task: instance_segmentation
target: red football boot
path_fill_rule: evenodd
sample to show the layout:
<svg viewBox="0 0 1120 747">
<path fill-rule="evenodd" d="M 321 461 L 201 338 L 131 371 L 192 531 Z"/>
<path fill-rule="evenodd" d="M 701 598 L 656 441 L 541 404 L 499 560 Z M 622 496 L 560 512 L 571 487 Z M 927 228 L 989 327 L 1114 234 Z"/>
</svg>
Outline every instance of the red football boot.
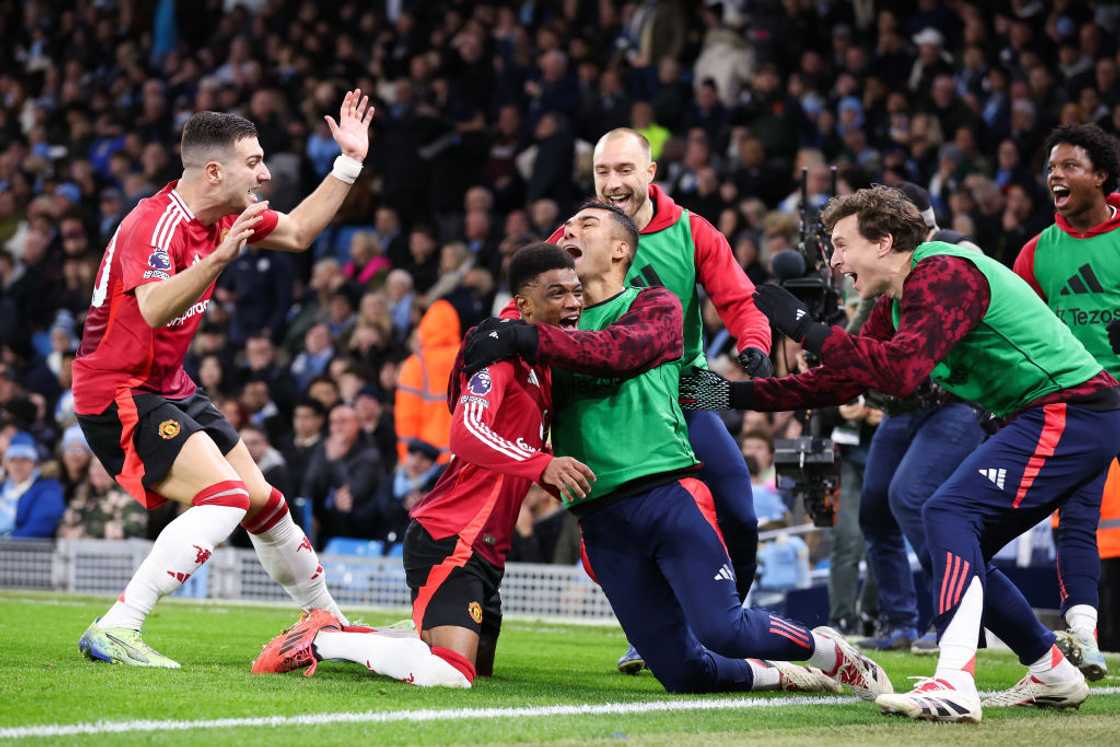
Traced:
<svg viewBox="0 0 1120 747">
<path fill-rule="evenodd" d="M 283 673 L 307 666 L 304 676 L 312 676 L 317 668 L 318 660 L 315 654 L 313 644 L 316 635 L 323 630 L 341 631 L 344 625 L 335 615 L 325 609 L 313 609 L 302 612 L 298 622 L 278 635 L 263 647 L 261 652 L 252 664 L 252 672 L 256 674 L 267 673 Z"/>
</svg>

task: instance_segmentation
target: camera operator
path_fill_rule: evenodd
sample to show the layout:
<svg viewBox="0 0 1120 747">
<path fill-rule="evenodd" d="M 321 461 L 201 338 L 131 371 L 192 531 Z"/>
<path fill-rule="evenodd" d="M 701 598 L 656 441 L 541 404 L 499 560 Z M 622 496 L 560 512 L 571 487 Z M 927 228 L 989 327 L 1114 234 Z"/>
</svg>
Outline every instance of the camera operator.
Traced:
<svg viewBox="0 0 1120 747">
<path fill-rule="evenodd" d="M 852 278 L 855 289 L 865 298 L 881 295 L 859 336 L 815 321 L 806 305 L 781 287 L 766 286 L 756 291 L 755 302 L 777 329 L 819 355 L 824 365 L 790 378 L 729 382 L 699 369 L 680 381 L 683 406 L 772 410 L 837 404 L 872 389 L 897 397 L 910 396 L 929 376 L 945 389 L 988 410 L 1007 424 L 964 459 L 921 508 L 932 572 L 939 656 L 934 678 L 922 680 L 912 692 L 880 695 L 875 701 L 883 712 L 938 721 L 981 721 L 982 708 L 973 673 L 978 642 L 985 626 L 1007 644 L 1031 671 L 1009 690 L 984 698 L 988 707 L 1020 705 L 1079 706 L 1090 694 L 1084 678 L 1055 645 L 1055 635 L 1040 624 L 1022 593 L 990 561 L 997 550 L 1061 506 L 1099 505 L 1107 469 L 1120 439 L 1120 387 L 1022 279 L 998 262 L 975 251 L 939 241 L 924 241 L 929 231 L 916 207 L 894 188 L 878 186 L 833 199 L 822 215 L 835 247 L 831 265 Z M 930 698 L 940 704 L 933 713 Z"/>
</svg>

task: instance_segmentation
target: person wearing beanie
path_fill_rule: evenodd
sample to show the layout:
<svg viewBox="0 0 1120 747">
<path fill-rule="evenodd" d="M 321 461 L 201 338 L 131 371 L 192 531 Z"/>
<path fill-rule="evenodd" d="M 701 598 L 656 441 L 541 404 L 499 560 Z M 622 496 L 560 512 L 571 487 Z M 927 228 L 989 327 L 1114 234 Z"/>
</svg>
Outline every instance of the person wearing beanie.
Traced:
<svg viewBox="0 0 1120 747">
<path fill-rule="evenodd" d="M 65 509 L 62 488 L 58 481 L 41 477 L 38 469 L 39 455 L 37 446 L 33 438 L 27 433 L 19 432 L 12 437 L 3 457 L 6 478 L 0 489 L 0 537 L 27 538 L 49 538 L 53 537 Z"/>
</svg>

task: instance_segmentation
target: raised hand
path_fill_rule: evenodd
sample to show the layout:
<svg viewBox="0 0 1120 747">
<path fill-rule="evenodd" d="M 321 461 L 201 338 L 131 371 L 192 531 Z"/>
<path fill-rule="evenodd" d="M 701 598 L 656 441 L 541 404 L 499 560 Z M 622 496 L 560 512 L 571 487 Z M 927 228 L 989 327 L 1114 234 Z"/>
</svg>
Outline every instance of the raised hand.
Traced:
<svg viewBox="0 0 1120 747">
<path fill-rule="evenodd" d="M 369 105 L 369 97 L 362 95 L 361 89 L 355 89 L 346 93 L 340 108 L 340 114 L 338 122 L 328 114 L 324 117 L 333 138 L 340 148 L 343 154 L 361 162 L 368 153 L 369 143 L 369 127 L 374 115 L 375 108 Z"/>
</svg>

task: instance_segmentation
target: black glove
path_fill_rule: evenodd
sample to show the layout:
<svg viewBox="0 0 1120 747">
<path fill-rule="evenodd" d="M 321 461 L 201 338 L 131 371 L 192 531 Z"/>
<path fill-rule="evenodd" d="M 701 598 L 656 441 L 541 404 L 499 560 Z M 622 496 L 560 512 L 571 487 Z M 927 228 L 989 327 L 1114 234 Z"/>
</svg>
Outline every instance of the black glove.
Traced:
<svg viewBox="0 0 1120 747">
<path fill-rule="evenodd" d="M 679 403 L 683 410 L 713 410 L 750 409 L 753 386 L 752 381 L 732 382 L 707 369 L 696 368 L 681 376 L 679 384 Z"/>
<path fill-rule="evenodd" d="M 752 347 L 746 347 L 738 356 L 737 360 L 746 373 L 753 378 L 767 378 L 772 376 L 774 371 L 772 362 L 767 354 L 758 348 Z"/>
<path fill-rule="evenodd" d="M 820 352 L 821 347 L 830 330 L 828 326 L 814 321 L 807 306 L 788 291 L 776 285 L 764 285 L 757 288 L 753 296 L 756 307 L 766 315 L 777 330 L 788 337 L 803 344 L 806 349 L 815 354 Z"/>
<path fill-rule="evenodd" d="M 1120 319 L 1116 319 L 1109 323 L 1106 328 L 1108 333 L 1109 341 L 1113 352 L 1119 354 L 1120 354 Z"/>
<path fill-rule="evenodd" d="M 531 362 L 536 360 L 539 337 L 535 327 L 522 321 L 491 318 L 482 322 L 469 332 L 464 341 L 463 348 L 463 371 L 469 376 L 494 362 L 520 356 Z"/>
</svg>

